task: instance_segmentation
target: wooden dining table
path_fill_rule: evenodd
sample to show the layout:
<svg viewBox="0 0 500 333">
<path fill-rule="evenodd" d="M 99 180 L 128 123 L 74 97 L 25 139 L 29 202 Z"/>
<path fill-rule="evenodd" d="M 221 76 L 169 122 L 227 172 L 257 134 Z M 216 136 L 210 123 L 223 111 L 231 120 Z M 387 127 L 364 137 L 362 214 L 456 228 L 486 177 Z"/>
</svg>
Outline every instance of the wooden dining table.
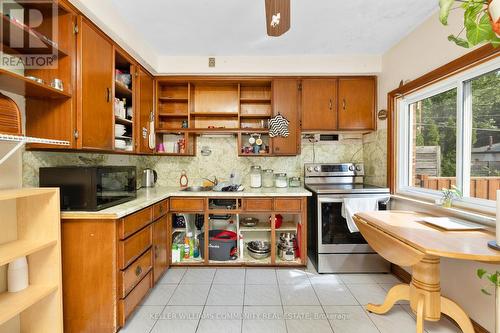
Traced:
<svg viewBox="0 0 500 333">
<path fill-rule="evenodd" d="M 359 213 L 355 215 L 354 220 L 361 233 L 372 248 L 388 261 L 399 266 L 412 267 L 412 278 L 410 284 L 398 284 L 390 289 L 382 305 L 367 304 L 367 311 L 378 314 L 384 314 L 391 310 L 395 303 L 402 300 L 407 300 L 416 316 L 416 333 L 424 333 L 424 321 L 438 321 L 443 313 L 454 319 L 464 333 L 475 333 L 469 315 L 455 302 L 441 294 L 440 275 L 440 258 L 447 258 L 476 261 L 487 263 L 500 263 L 500 252 L 489 248 L 487 243 L 495 238 L 493 233 L 486 230 L 464 231 L 448 231 L 423 222 L 422 219 L 431 215 L 410 211 L 379 211 Z"/>
</svg>

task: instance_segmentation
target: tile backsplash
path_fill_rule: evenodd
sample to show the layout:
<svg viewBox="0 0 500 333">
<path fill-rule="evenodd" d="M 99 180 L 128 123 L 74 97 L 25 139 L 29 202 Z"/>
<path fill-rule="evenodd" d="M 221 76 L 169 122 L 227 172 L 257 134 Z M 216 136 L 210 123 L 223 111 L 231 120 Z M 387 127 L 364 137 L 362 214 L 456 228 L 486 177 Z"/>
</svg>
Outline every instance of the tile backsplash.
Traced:
<svg viewBox="0 0 500 333">
<path fill-rule="evenodd" d="M 23 187 L 38 186 L 38 171 L 39 167 L 69 165 L 136 165 L 139 173 L 145 168 L 154 168 L 158 173 L 158 184 L 162 186 L 178 186 L 181 170 L 186 170 L 191 185 L 201 184 L 203 177 L 227 179 L 232 171 L 237 171 L 242 175 L 243 184 L 248 184 L 248 174 L 252 165 L 260 165 L 264 169 L 272 169 L 276 172 L 285 172 L 290 176 L 303 176 L 303 164 L 310 162 L 364 162 L 367 166 L 367 173 L 377 185 L 385 185 L 385 152 L 385 136 L 383 130 L 370 134 L 369 140 L 353 139 L 347 139 L 332 143 L 312 143 L 303 139 L 301 155 L 286 157 L 237 157 L 237 141 L 232 137 L 216 137 L 200 136 L 197 141 L 197 155 L 193 157 L 174 157 L 138 156 L 111 154 L 73 153 L 34 151 L 23 151 Z M 203 156 L 199 151 L 206 146 L 213 152 L 208 156 Z"/>
</svg>

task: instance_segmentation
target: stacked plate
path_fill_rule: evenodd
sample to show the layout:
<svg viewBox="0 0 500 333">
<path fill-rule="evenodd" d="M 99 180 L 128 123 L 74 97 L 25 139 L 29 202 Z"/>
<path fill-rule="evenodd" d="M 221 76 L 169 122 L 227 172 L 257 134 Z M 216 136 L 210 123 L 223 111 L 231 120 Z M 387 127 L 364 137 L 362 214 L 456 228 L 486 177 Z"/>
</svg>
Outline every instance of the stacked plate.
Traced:
<svg viewBox="0 0 500 333">
<path fill-rule="evenodd" d="M 122 149 L 126 149 L 127 147 L 126 141 L 121 139 L 115 139 L 115 148 Z"/>
<path fill-rule="evenodd" d="M 125 125 L 121 124 L 115 124 L 115 136 L 122 136 L 126 133 L 126 129 Z"/>
</svg>

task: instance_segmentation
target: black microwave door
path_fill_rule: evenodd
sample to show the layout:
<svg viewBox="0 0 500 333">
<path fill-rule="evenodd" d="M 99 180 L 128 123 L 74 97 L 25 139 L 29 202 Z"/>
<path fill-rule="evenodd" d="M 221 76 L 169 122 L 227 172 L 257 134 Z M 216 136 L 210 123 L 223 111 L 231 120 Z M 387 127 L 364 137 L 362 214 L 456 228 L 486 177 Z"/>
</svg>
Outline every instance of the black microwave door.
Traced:
<svg viewBox="0 0 500 333">
<path fill-rule="evenodd" d="M 108 168 L 104 167 L 98 169 L 96 180 L 96 194 L 97 208 L 100 209 L 104 208 L 124 202 L 136 197 L 136 179 L 135 168 Z"/>
</svg>

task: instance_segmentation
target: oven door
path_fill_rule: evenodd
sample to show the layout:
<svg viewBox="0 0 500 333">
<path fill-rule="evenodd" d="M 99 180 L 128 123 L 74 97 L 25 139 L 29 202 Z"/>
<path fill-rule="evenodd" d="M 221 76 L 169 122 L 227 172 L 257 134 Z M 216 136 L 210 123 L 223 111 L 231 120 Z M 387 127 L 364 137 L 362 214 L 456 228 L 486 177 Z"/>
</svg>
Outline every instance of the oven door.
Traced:
<svg viewBox="0 0 500 333">
<path fill-rule="evenodd" d="M 340 195 L 322 195 L 318 196 L 317 210 L 318 253 L 373 253 L 373 251 L 362 236 L 360 232 L 351 233 L 348 228 L 346 220 L 342 215 L 342 207 L 344 198 L 377 198 L 379 202 L 379 210 L 387 210 L 386 206 L 390 198 L 389 194 L 344 194 Z"/>
</svg>

